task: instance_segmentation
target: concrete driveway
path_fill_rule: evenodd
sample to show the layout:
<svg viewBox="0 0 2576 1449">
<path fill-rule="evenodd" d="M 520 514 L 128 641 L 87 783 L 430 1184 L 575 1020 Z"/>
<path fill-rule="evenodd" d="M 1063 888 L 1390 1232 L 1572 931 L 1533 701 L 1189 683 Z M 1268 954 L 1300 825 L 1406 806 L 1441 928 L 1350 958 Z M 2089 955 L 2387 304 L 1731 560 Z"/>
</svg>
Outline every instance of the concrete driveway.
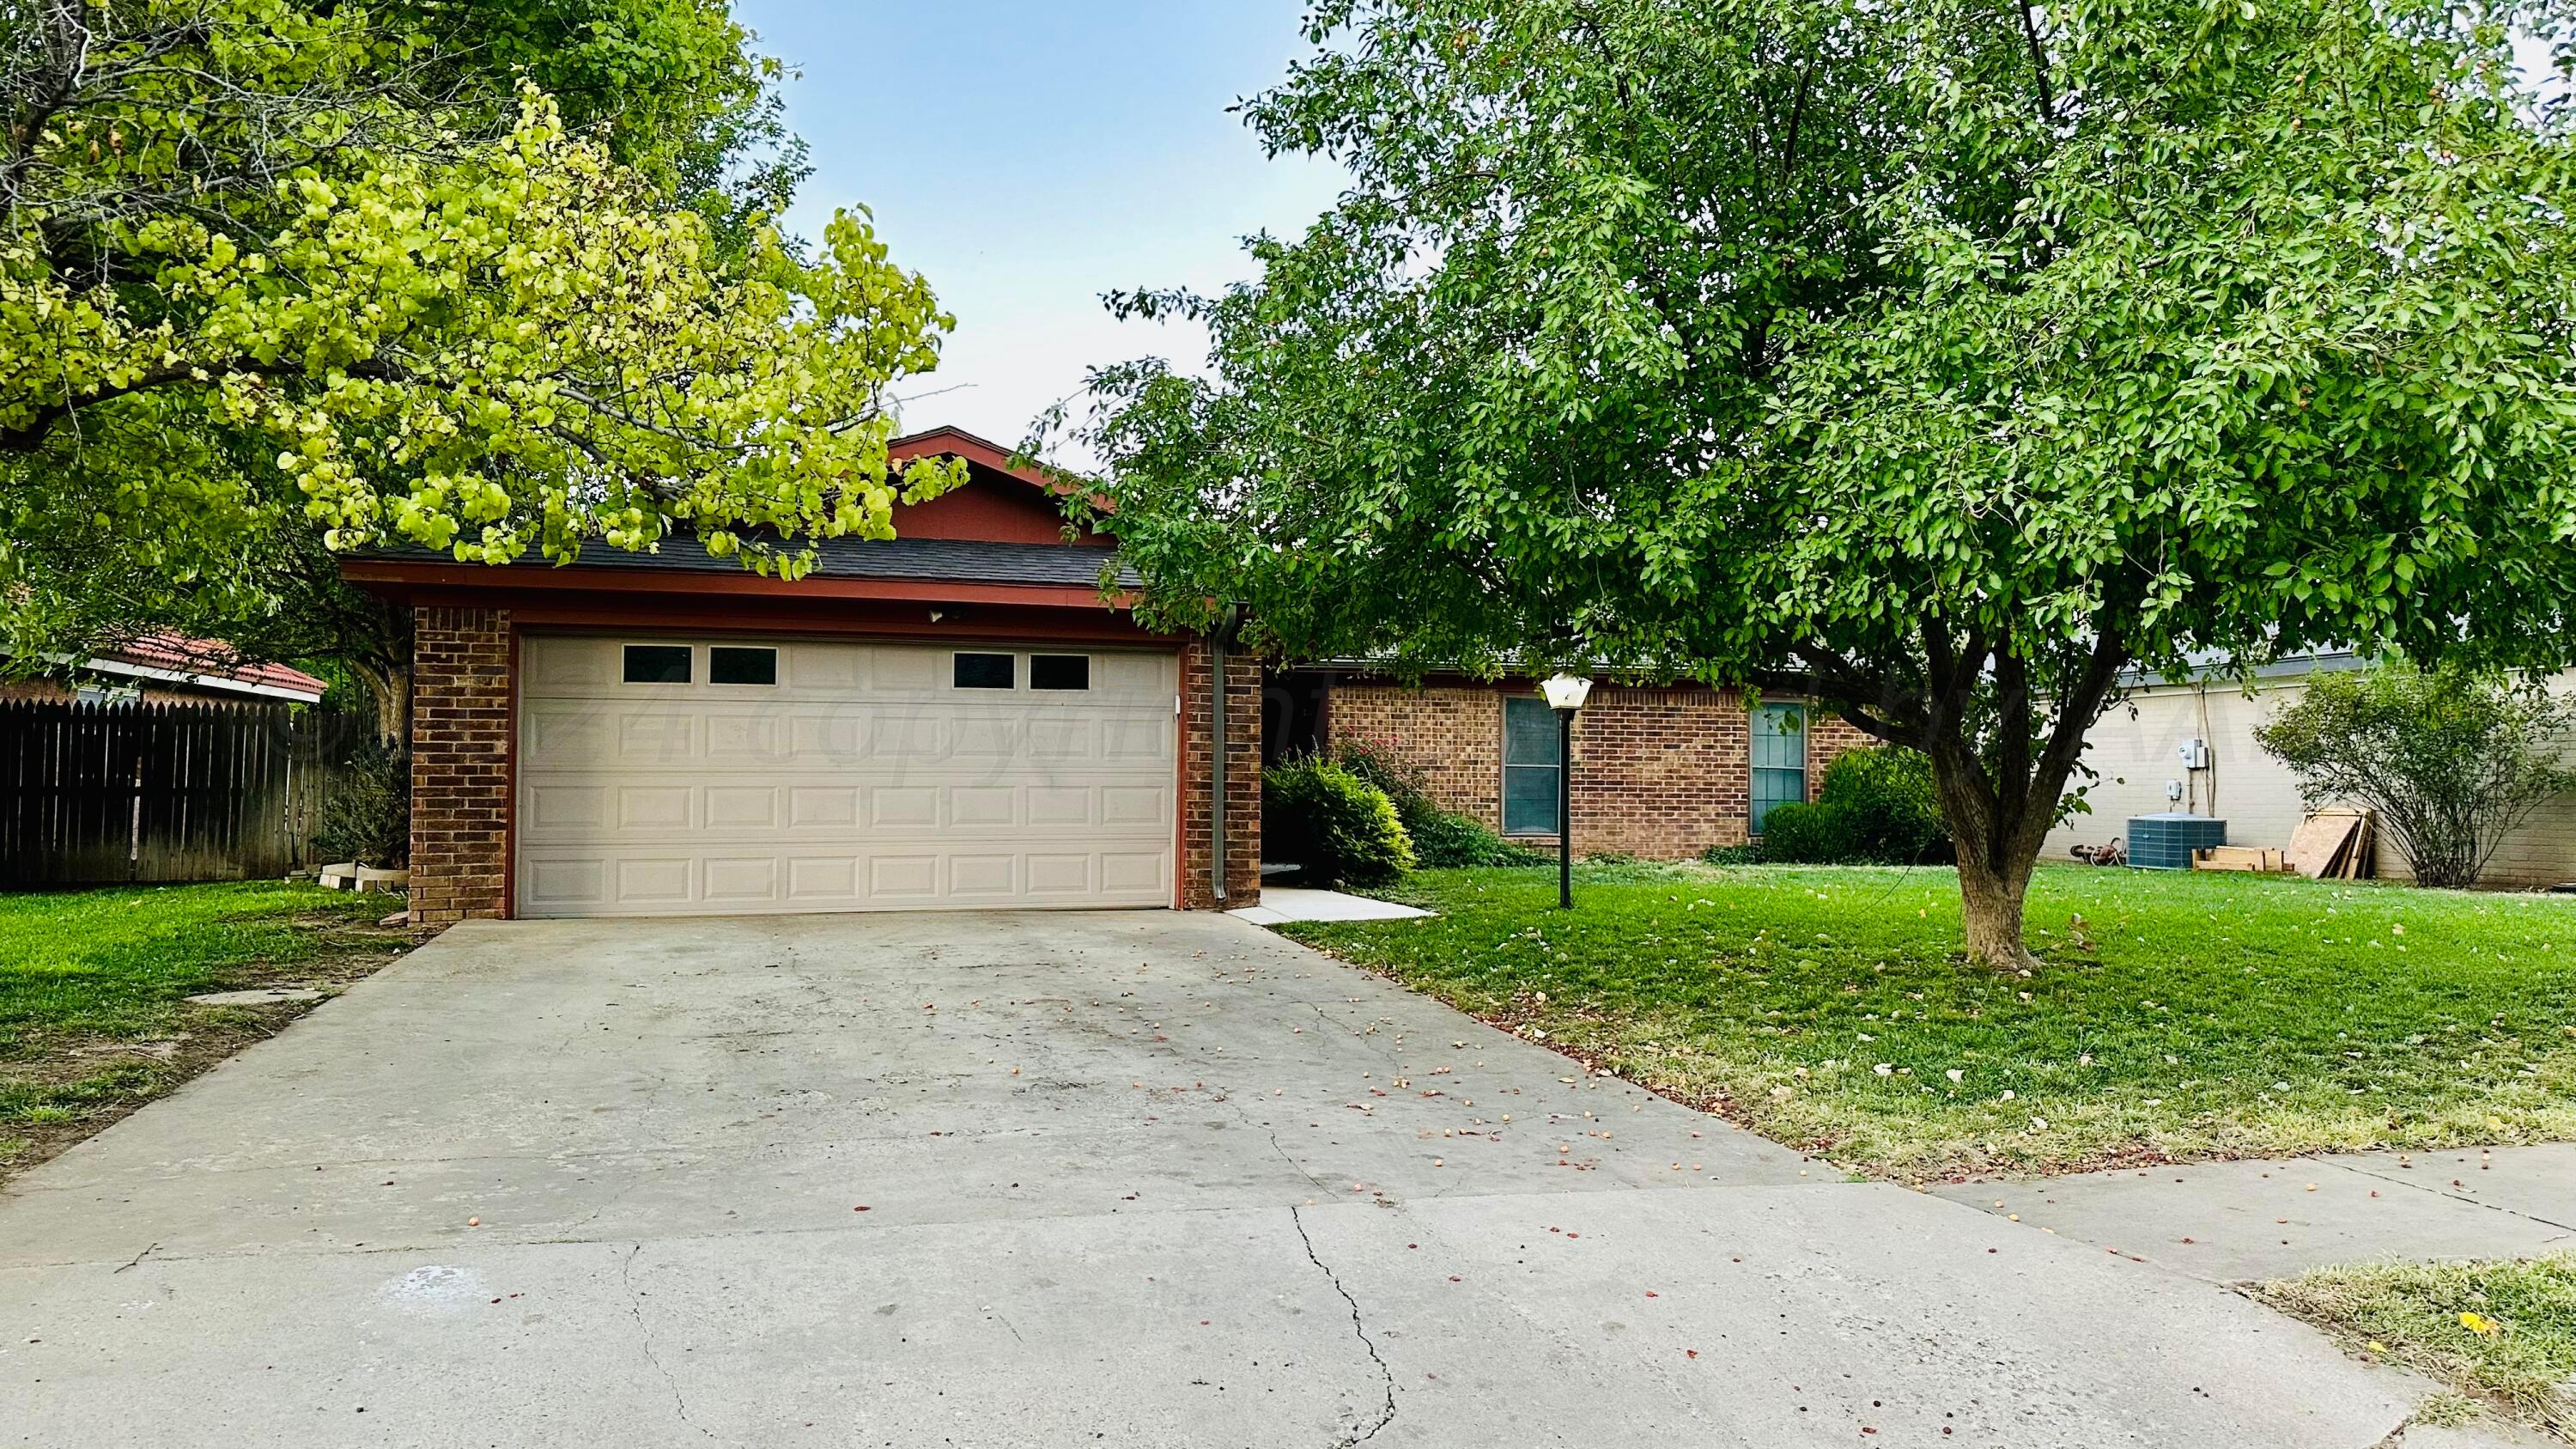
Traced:
<svg viewBox="0 0 2576 1449">
<path fill-rule="evenodd" d="M 1821 1165 L 1571 1064 L 1234 919 L 1166 914 L 1011 914 L 467 925 L 0 1195 L 0 1442 L 48 1445 L 1511 1445 L 2385 1445 L 2430 1386 L 2345 1359 L 2320 1337 L 2214 1286 L 1892 1186 L 1844 1184 Z M 2474 1442 L 2426 1428 L 2403 1444 Z"/>
</svg>

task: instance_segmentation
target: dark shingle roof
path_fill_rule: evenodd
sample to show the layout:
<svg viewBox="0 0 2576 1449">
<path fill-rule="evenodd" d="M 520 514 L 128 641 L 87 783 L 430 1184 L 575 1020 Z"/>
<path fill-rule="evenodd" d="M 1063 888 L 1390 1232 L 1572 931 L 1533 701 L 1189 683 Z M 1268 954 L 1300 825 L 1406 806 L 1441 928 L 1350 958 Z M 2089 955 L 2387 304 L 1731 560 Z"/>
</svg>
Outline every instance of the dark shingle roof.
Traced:
<svg viewBox="0 0 2576 1449">
<path fill-rule="evenodd" d="M 885 579 L 1066 586 L 1097 585 L 1103 565 L 1115 557 L 1112 550 L 1093 546 L 921 538 L 878 540 L 842 538 L 819 541 L 812 577 L 831 579 Z M 739 559 L 711 556 L 699 540 L 686 534 L 664 539 L 656 553 L 636 553 L 596 543 L 586 546 L 573 566 L 588 569 L 732 574 L 745 572 Z M 372 550 L 371 557 L 404 562 L 452 562 L 452 555 L 412 544 Z M 552 562 L 531 554 L 510 568 L 552 568 Z M 1132 587 L 1141 580 L 1122 564 L 1116 582 Z"/>
</svg>

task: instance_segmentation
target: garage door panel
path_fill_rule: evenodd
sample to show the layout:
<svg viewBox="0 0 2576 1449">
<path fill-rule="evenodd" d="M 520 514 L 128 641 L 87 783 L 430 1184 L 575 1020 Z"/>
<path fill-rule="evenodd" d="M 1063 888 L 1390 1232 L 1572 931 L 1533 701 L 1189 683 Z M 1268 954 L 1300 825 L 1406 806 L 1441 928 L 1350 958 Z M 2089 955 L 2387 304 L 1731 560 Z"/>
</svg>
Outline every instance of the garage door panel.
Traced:
<svg viewBox="0 0 2576 1449">
<path fill-rule="evenodd" d="M 953 854 L 948 857 L 949 895 L 961 899 L 988 898 L 1005 899 L 1019 895 L 1017 856 L 1006 852 L 983 854 Z"/>
<path fill-rule="evenodd" d="M 705 787 L 705 824 L 709 831 L 740 830 L 772 831 L 778 828 L 780 787 L 772 784 L 724 784 Z"/>
<path fill-rule="evenodd" d="M 1167 852 L 1105 852 L 1100 855 L 1101 889 L 1103 893 L 1168 893 L 1171 885 L 1168 873 L 1169 856 Z"/>
<path fill-rule="evenodd" d="M 813 909 L 852 908 L 862 901 L 859 885 L 860 858 L 855 855 L 843 856 L 800 856 L 786 859 L 786 901 L 793 906 Z"/>
<path fill-rule="evenodd" d="M 1028 894 L 1035 896 L 1080 897 L 1095 893 L 1093 870 L 1094 857 L 1087 854 L 1053 854 L 1031 853 L 1026 858 Z"/>
<path fill-rule="evenodd" d="M 927 828 L 940 826 L 937 788 L 928 786 L 878 788 L 869 792 L 870 807 L 869 824 L 880 829 L 914 827 Z"/>
<path fill-rule="evenodd" d="M 635 641 L 690 649 L 689 684 L 624 685 L 621 640 L 536 636 L 523 641 L 518 833 L 520 909 L 532 916 L 1168 904 L 1172 887 L 1176 663 L 1169 655 L 1093 652 L 1088 691 L 1031 690 L 1028 654 L 1062 651 L 1019 649 L 1013 690 L 956 690 L 948 648 L 812 641 L 740 646 L 778 649 L 777 686 L 712 684 L 709 647 L 738 641 L 657 637 Z"/>
<path fill-rule="evenodd" d="M 783 720 L 777 716 L 743 712 L 711 713 L 705 717 L 705 759 L 716 766 L 763 765 L 784 762 L 789 752 L 783 748 Z"/>
<path fill-rule="evenodd" d="M 1112 826 L 1141 826 L 1171 819 L 1172 813 L 1169 792 L 1162 786 L 1105 787 L 1100 791 L 1102 824 Z"/>
<path fill-rule="evenodd" d="M 737 857 L 715 856 L 705 860 L 705 899 L 711 905 L 772 901 L 777 900 L 781 861 L 775 854 Z"/>
<path fill-rule="evenodd" d="M 1079 786 L 1035 785 L 1026 789 L 1027 823 L 1034 827 L 1088 825 L 1095 819 L 1092 805 L 1096 792 L 1092 788 Z"/>
<path fill-rule="evenodd" d="M 843 712 L 830 714 L 806 714 L 792 718 L 789 725 L 790 762 L 801 764 L 846 763 L 862 755 L 862 722 L 852 714 Z"/>
<path fill-rule="evenodd" d="M 597 858 L 551 859 L 541 857 L 523 860 L 520 884 L 524 903 L 547 908 L 560 908 L 602 905 L 606 903 L 606 862 Z"/>
<path fill-rule="evenodd" d="M 700 757 L 700 718 L 688 713 L 649 706 L 618 709 L 614 716 L 616 746 L 613 763 L 623 766 L 688 762 Z"/>
<path fill-rule="evenodd" d="M 528 809 L 522 824 L 524 828 L 542 832 L 552 830 L 596 831 L 605 826 L 607 819 L 607 790 L 604 785 L 593 783 L 536 783 L 527 790 Z"/>
<path fill-rule="evenodd" d="M 937 899 L 940 873 L 938 856 L 930 854 L 913 855 L 884 855 L 872 857 L 868 860 L 870 896 L 886 902 L 927 902 Z"/>
<path fill-rule="evenodd" d="M 683 856 L 654 856 L 618 859 L 611 870 L 614 904 L 627 906 L 675 906 L 695 903 L 696 860 Z"/>
<path fill-rule="evenodd" d="M 867 650 L 836 644 L 795 644 L 782 648 L 780 679 L 789 690 L 843 696 L 860 693 L 870 687 Z"/>
<path fill-rule="evenodd" d="M 1129 717 L 1104 721 L 1104 741 L 1101 754 L 1104 760 L 1128 763 L 1168 763 L 1172 758 L 1175 742 L 1170 720 L 1157 718 L 1140 719 Z"/>
<path fill-rule="evenodd" d="M 838 786 L 807 786 L 790 789 L 790 826 L 799 831 L 846 829 L 857 825 L 860 792 L 856 787 Z"/>
<path fill-rule="evenodd" d="M 1019 786 L 984 786 L 953 787 L 947 791 L 948 823 L 960 827 L 1007 827 L 1018 825 Z"/>
<path fill-rule="evenodd" d="M 866 648 L 873 670 L 872 688 L 879 694 L 905 693 L 929 694 L 943 685 L 942 669 L 950 651 L 896 646 L 844 646 Z"/>
</svg>

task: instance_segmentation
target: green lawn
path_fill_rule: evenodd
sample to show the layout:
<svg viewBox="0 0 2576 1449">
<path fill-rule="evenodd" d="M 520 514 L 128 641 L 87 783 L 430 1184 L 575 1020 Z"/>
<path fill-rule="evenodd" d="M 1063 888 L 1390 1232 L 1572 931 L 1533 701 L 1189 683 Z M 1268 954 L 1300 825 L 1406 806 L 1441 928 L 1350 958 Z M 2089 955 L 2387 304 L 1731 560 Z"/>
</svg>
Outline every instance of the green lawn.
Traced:
<svg viewBox="0 0 2576 1449">
<path fill-rule="evenodd" d="M 2263 1301 L 2333 1330 L 2356 1350 L 2398 1360 L 2527 1422 L 2569 1435 L 2576 1424 L 2576 1279 L 2576 1254 L 2521 1261 L 2369 1264 L 2317 1270 L 2292 1280 L 2264 1283 L 2253 1291 Z"/>
<path fill-rule="evenodd" d="M 1387 894 L 1439 910 L 1436 920 L 1290 926 L 1288 933 L 1559 1049 L 1859 1171 L 1911 1180 L 1993 1171 L 2056 1172 L 2123 1163 L 2347 1149 L 2576 1138 L 2576 898 L 2457 893 L 2231 874 L 2047 868 L 2033 887 L 2028 924 L 2046 968 L 2015 976 L 1964 962 L 1953 876 L 1932 869 L 1600 866 L 1581 873 L 1574 912 L 1558 912 L 1552 871 L 1424 871 Z"/>
<path fill-rule="evenodd" d="M 371 971 L 410 938 L 368 925 L 393 906 L 385 896 L 350 896 L 309 886 L 266 882 L 0 895 L 0 1170 L 26 1165 L 98 1128 L 274 1028 L 293 1008 L 212 1008 L 186 1003 L 187 995 L 291 982 L 328 986 Z"/>
</svg>

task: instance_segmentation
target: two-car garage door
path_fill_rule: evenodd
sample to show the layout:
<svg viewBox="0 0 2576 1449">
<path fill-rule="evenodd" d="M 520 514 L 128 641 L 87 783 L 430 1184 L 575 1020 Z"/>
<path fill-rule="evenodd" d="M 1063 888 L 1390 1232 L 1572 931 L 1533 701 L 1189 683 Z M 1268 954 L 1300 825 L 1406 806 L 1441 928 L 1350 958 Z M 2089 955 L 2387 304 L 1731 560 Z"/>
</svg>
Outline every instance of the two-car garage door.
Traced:
<svg viewBox="0 0 2576 1449">
<path fill-rule="evenodd" d="M 1176 660 L 1169 654 L 1077 649 L 669 637 L 528 636 L 522 643 L 515 875 L 520 915 L 571 916 L 1170 904 L 1173 891 Z"/>
</svg>

